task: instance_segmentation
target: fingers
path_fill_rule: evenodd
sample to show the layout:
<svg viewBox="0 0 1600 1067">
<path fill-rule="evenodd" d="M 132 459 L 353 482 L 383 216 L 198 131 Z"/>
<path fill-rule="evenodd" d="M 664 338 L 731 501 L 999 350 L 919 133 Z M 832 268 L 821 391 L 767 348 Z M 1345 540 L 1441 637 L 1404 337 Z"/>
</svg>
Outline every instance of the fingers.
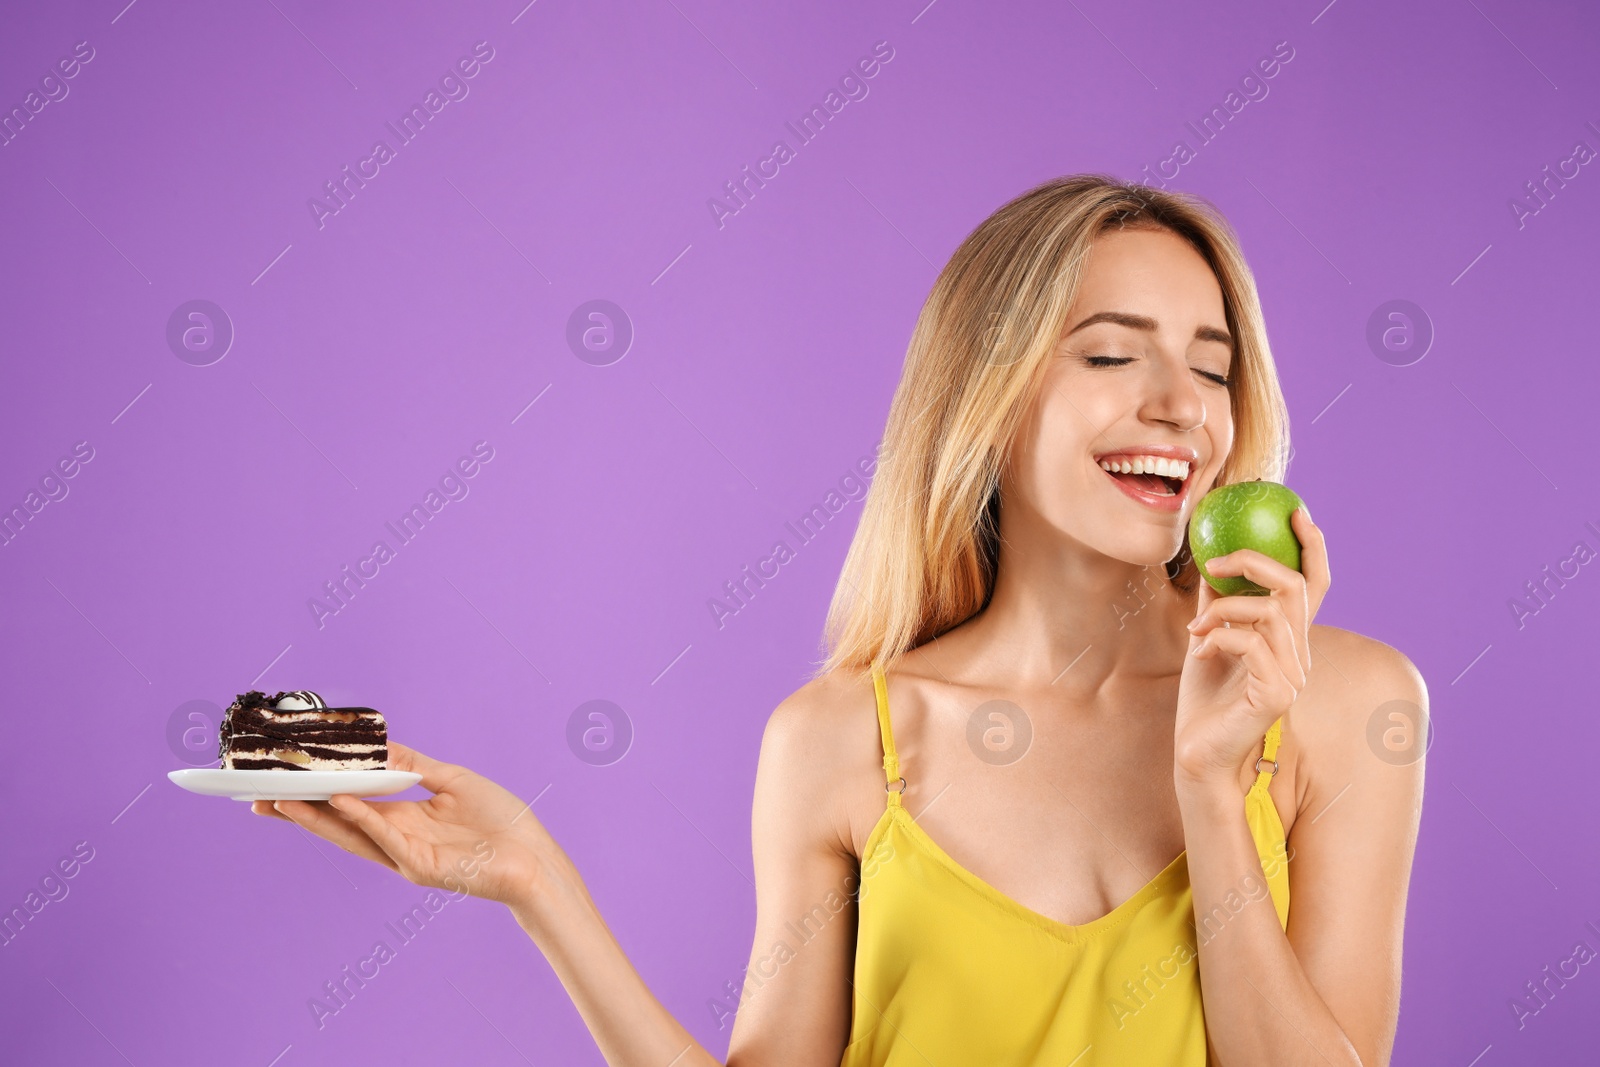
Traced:
<svg viewBox="0 0 1600 1067">
<path fill-rule="evenodd" d="M 1251 678 L 1257 683 L 1252 702 L 1259 707 L 1281 709 L 1292 705 L 1299 691 L 1286 676 L 1277 658 L 1262 635 L 1251 629 L 1215 629 L 1206 638 L 1205 647 L 1195 653 L 1198 658 L 1210 658 L 1224 652 L 1239 656 Z"/>
<path fill-rule="evenodd" d="M 1302 506 L 1292 514 L 1293 530 L 1302 547 L 1301 569 L 1309 589 L 1309 614 L 1314 616 L 1331 583 L 1331 575 L 1324 536 L 1319 528 L 1312 522 L 1306 509 Z"/>
<path fill-rule="evenodd" d="M 1251 549 L 1238 549 L 1227 554 L 1207 561 L 1206 572 L 1214 577 L 1243 576 L 1273 592 L 1292 593 L 1306 581 L 1305 575 L 1262 553 Z M 1305 554 L 1302 550 L 1302 567 L 1305 562 Z"/>
<path fill-rule="evenodd" d="M 367 839 L 383 851 L 397 871 L 399 864 L 408 862 L 411 850 L 405 835 L 388 821 L 377 808 L 356 797 L 344 793 L 331 797 L 329 803 Z"/>
<path fill-rule="evenodd" d="M 1219 602 L 1232 601 L 1265 600 L 1276 605 L 1285 616 L 1296 620 L 1296 627 L 1308 630 L 1314 612 L 1311 606 L 1309 585 L 1305 575 L 1259 552 L 1248 549 L 1239 549 L 1225 556 L 1214 559 L 1207 564 L 1210 573 L 1220 576 L 1242 575 L 1270 591 L 1267 597 L 1220 597 Z M 1302 664 L 1309 667 L 1309 658 Z M 1306 561 L 1302 552 L 1302 567 Z"/>
<path fill-rule="evenodd" d="M 418 751 L 390 739 L 388 743 L 389 757 L 389 769 L 418 773 L 422 775 L 419 785 L 435 793 L 442 791 L 448 786 L 449 782 L 461 773 L 461 768 L 429 757 Z"/>
<path fill-rule="evenodd" d="M 1331 583 L 1331 575 L 1324 537 L 1320 529 L 1311 521 L 1305 507 L 1300 507 L 1290 514 L 1291 528 L 1301 546 L 1300 571 L 1294 570 L 1256 550 L 1242 549 L 1206 561 L 1205 573 L 1218 577 L 1241 575 L 1274 592 L 1290 593 L 1299 587 L 1305 589 L 1308 608 L 1308 618 L 1314 615 Z"/>
<path fill-rule="evenodd" d="M 394 860 L 367 835 L 335 811 L 305 801 L 283 800 L 270 803 L 284 818 L 354 854 L 378 863 L 392 870 L 398 870 Z"/>
<path fill-rule="evenodd" d="M 1191 634 L 1198 638 L 1216 632 L 1224 622 L 1237 627 L 1248 627 L 1261 634 L 1277 658 L 1286 677 L 1300 688 L 1304 687 L 1310 666 L 1308 642 L 1299 638 L 1279 604 L 1266 597 L 1222 597 L 1195 619 L 1191 626 Z"/>
<path fill-rule="evenodd" d="M 251 809 L 253 813 L 287 821 L 292 821 L 285 815 L 274 808 L 272 801 L 262 800 L 256 800 L 251 802 Z"/>
</svg>

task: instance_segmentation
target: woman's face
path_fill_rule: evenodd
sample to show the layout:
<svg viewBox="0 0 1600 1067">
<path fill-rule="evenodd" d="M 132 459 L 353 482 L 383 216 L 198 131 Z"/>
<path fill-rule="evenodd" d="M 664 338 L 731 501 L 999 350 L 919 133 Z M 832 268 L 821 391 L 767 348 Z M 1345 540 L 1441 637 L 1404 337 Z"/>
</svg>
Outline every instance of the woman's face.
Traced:
<svg viewBox="0 0 1600 1067">
<path fill-rule="evenodd" d="M 1178 553 L 1195 506 L 1212 484 L 1233 443 L 1230 388 L 1223 383 L 1232 372 L 1232 351 L 1219 283 L 1200 253 L 1170 231 L 1132 228 L 1108 231 L 1095 239 L 1085 262 L 1086 272 L 1013 459 L 1011 492 L 1050 526 L 1105 555 L 1140 565 L 1160 565 Z M 1188 475 L 1175 495 L 1161 476 L 1110 475 L 1099 464 L 1100 459 L 1160 453 L 1163 448 L 1188 457 Z"/>
</svg>

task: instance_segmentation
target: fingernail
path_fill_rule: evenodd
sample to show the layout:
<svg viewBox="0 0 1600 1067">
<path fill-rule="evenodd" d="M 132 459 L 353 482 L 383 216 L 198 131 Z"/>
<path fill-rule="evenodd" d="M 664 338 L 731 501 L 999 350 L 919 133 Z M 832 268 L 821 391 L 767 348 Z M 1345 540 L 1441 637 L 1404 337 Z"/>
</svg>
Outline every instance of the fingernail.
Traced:
<svg viewBox="0 0 1600 1067">
<path fill-rule="evenodd" d="M 1192 632 L 1200 620 L 1197 617 L 1186 624 L 1186 629 Z"/>
</svg>

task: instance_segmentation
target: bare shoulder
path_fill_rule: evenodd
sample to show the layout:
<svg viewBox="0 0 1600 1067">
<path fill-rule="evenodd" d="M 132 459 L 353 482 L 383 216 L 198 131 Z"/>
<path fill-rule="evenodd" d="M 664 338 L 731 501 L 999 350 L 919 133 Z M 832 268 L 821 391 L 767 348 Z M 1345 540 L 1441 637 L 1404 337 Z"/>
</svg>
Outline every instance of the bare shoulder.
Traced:
<svg viewBox="0 0 1600 1067">
<path fill-rule="evenodd" d="M 781 701 L 769 716 L 763 733 L 758 773 L 759 793 L 786 796 L 796 811 L 806 811 L 822 824 L 815 829 L 830 835 L 839 850 L 854 855 L 869 831 L 872 805 L 882 806 L 882 762 L 875 693 L 869 674 L 841 669 L 812 679 Z"/>
<path fill-rule="evenodd" d="M 1426 742 L 1427 691 L 1423 676 L 1402 652 L 1382 642 L 1346 629 L 1312 626 L 1311 678 L 1289 712 L 1304 743 L 1303 770 L 1297 785 L 1300 818 L 1288 830 L 1288 874 L 1291 904 L 1286 934 L 1306 976 L 1364 1064 L 1389 1064 L 1399 1010 L 1404 919 L 1422 811 Z"/>
<path fill-rule="evenodd" d="M 1325 713 L 1339 708 L 1353 715 L 1369 714 L 1373 709 L 1360 706 L 1373 700 L 1409 699 L 1426 709 L 1426 684 L 1420 672 L 1403 652 L 1379 640 L 1347 629 L 1314 623 L 1311 628 L 1312 666 L 1308 687 L 1314 694 L 1319 719 L 1342 718 Z"/>
<path fill-rule="evenodd" d="M 1361 662 L 1375 666 L 1386 665 L 1413 669 L 1408 658 L 1399 650 L 1379 640 L 1348 629 L 1314 622 L 1311 628 L 1314 643 L 1323 646 L 1328 655 L 1337 651 L 1362 658 Z"/>
<path fill-rule="evenodd" d="M 740 994 L 726 1062 L 739 1065 L 839 1063 L 853 1024 L 851 978 L 855 954 L 859 861 L 851 835 L 859 797 L 871 789 L 870 765 L 875 725 L 875 700 L 870 676 L 841 670 L 811 680 L 782 700 L 768 717 L 761 740 L 751 824 L 756 903 L 756 921 L 744 992 Z"/>
<path fill-rule="evenodd" d="M 1332 795 L 1359 776 L 1379 770 L 1410 767 L 1420 776 L 1427 736 L 1428 694 L 1424 676 L 1403 652 L 1377 639 L 1340 627 L 1312 624 L 1312 667 L 1307 687 L 1291 711 L 1289 724 L 1299 748 L 1297 776 L 1301 801 L 1328 803 Z"/>
</svg>

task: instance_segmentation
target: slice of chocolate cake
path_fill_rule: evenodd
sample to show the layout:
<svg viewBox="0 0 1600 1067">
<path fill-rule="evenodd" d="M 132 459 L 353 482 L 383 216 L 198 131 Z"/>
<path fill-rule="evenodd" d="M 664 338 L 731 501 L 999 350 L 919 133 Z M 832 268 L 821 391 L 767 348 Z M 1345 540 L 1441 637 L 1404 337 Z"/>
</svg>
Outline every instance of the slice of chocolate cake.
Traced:
<svg viewBox="0 0 1600 1067">
<path fill-rule="evenodd" d="M 387 764 L 386 722 L 381 712 L 365 707 L 329 708 L 318 694 L 310 691 L 280 692 L 270 697 L 258 690 L 239 695 L 228 708 L 219 729 L 219 752 L 223 769 L 252 770 L 383 770 Z"/>
</svg>

